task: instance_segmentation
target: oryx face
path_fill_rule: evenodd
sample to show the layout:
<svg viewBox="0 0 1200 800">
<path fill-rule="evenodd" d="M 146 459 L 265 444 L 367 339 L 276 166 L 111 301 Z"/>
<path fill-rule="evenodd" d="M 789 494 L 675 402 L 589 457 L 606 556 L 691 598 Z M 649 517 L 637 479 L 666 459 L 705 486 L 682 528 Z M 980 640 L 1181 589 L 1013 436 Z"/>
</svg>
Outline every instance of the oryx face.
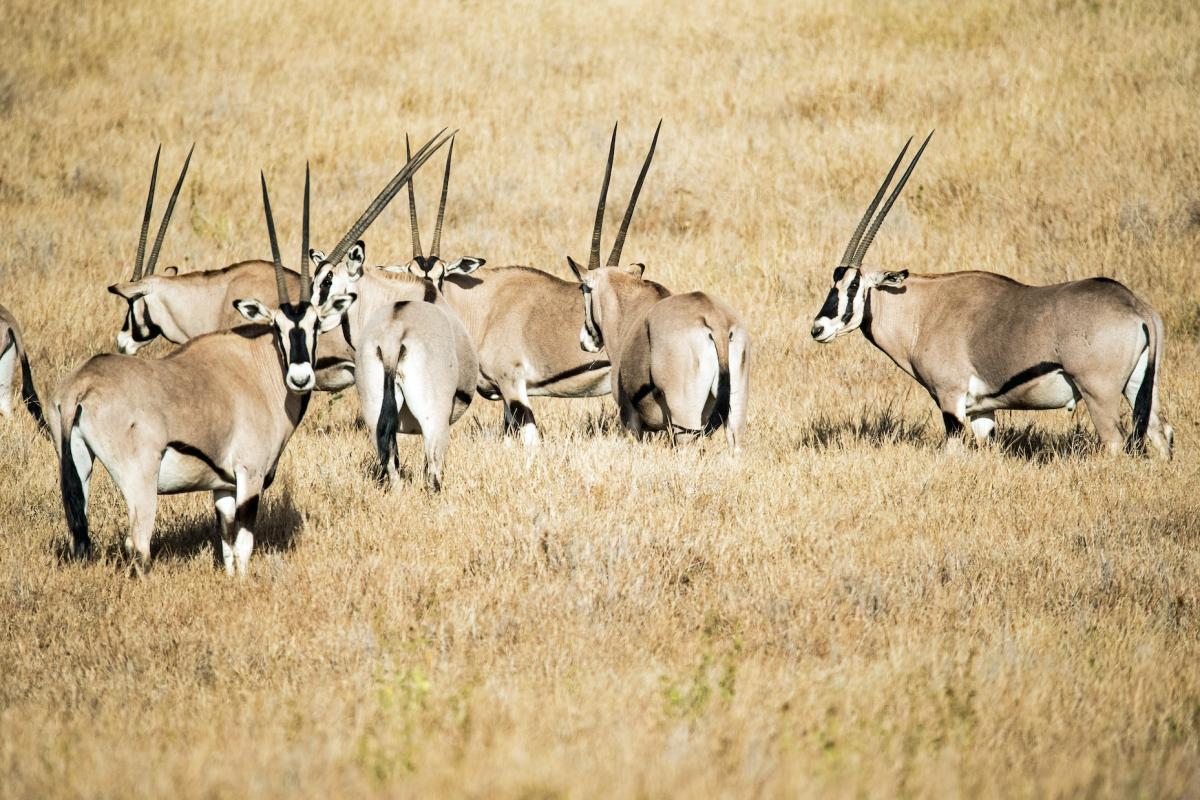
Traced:
<svg viewBox="0 0 1200 800">
<path fill-rule="evenodd" d="M 856 267 L 839 266 L 833 272 L 833 284 L 824 303 L 815 318 L 811 330 L 812 337 L 819 343 L 827 343 L 840 336 L 858 329 L 862 323 L 867 309 L 870 291 L 877 288 L 900 289 L 908 275 L 908 271 L 890 272 L 864 272 Z"/>
<path fill-rule="evenodd" d="M 404 267 L 410 274 L 432 282 L 440 289 L 446 277 L 455 274 L 466 275 L 473 272 L 486 263 L 484 259 L 471 257 L 461 257 L 450 263 L 443 261 L 438 255 L 416 256 Z"/>
<path fill-rule="evenodd" d="M 604 342 L 598 321 L 599 312 L 594 298 L 595 292 L 595 285 L 603 279 L 602 271 L 597 271 L 602 274 L 587 274 L 583 276 L 580 285 L 583 298 L 584 320 L 579 335 L 581 347 L 584 351 L 593 353 L 598 352 L 603 348 Z"/>
<path fill-rule="evenodd" d="M 135 282 L 116 284 L 108 287 L 109 292 L 124 299 L 128 305 L 122 326 L 117 335 L 117 349 L 121 354 L 132 355 L 163 333 L 155 322 L 147 298 L 151 291 L 145 280 Z"/>
<path fill-rule="evenodd" d="M 357 297 L 352 294 L 332 294 L 320 308 L 308 302 L 286 303 L 273 309 L 254 299 L 234 300 L 234 307 L 249 321 L 272 326 L 276 342 L 285 370 L 284 383 L 294 393 L 310 392 L 315 386 L 315 368 L 318 334 L 332 329 L 340 323 L 343 315 Z"/>
</svg>

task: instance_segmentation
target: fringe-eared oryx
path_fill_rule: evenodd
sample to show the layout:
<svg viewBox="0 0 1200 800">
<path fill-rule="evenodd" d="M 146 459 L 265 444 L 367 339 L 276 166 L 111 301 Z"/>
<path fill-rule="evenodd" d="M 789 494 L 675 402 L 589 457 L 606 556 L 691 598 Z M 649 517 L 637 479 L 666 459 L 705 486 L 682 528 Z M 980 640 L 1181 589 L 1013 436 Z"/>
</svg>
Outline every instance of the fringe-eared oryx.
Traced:
<svg viewBox="0 0 1200 800">
<path fill-rule="evenodd" d="M 151 361 L 115 354 L 95 356 L 62 381 L 50 410 L 51 426 L 60 457 L 60 478 L 65 512 L 77 557 L 90 552 L 87 512 L 88 490 L 94 459 L 100 459 L 127 501 L 131 523 L 125 548 L 144 566 L 148 560 L 158 494 L 211 490 L 214 495 L 226 571 L 244 573 L 253 547 L 253 533 L 260 493 L 271 484 L 281 452 L 304 415 L 315 380 L 313 366 L 318 330 L 337 326 L 354 297 L 334 294 L 318 309 L 311 301 L 311 286 L 305 265 L 298 302 L 289 302 L 264 180 L 263 197 L 276 277 L 277 308 L 249 298 L 236 301 L 239 312 L 255 325 L 200 336 L 167 357 Z M 333 251 L 342 255 L 435 148 L 432 141 L 396 177 L 364 213 Z M 302 253 L 308 250 L 307 185 Z"/>
<path fill-rule="evenodd" d="M 39 430 L 46 431 L 46 424 L 41 403 L 37 394 L 21 330 L 14 317 L 8 309 L 0 304 L 0 416 L 11 416 L 13 408 L 13 398 L 17 382 L 17 371 L 19 366 L 20 374 L 20 389 L 22 401 L 38 426 Z"/>
<path fill-rule="evenodd" d="M 600 245 L 606 199 L 618 132 L 614 125 L 586 270 L 568 256 L 568 264 L 581 282 L 584 323 L 579 335 L 581 348 L 594 353 L 605 347 L 612 362 L 612 388 L 623 424 L 640 437 L 643 431 L 667 430 L 673 442 L 694 439 L 724 425 L 732 453 L 738 453 L 745 421 L 749 374 L 749 337 L 739 317 L 730 307 L 702 292 L 674 295 L 662 285 L 643 279 L 644 263 L 620 266 L 620 257 L 627 230 L 657 143 L 661 120 L 635 185 L 607 264 L 600 267 Z"/>
<path fill-rule="evenodd" d="M 1121 284 L 1108 278 L 1094 278 L 1047 286 L 1028 286 L 998 274 L 978 271 L 923 275 L 900 271 L 863 270 L 862 259 L 930 139 L 926 139 L 874 220 L 870 220 L 909 147 L 905 145 L 868 208 L 833 274 L 833 285 L 811 328 L 812 337 L 823 344 L 856 329 L 929 392 L 942 412 L 949 448 L 958 446 L 968 423 L 978 441 L 991 438 L 996 409 L 1071 409 L 1083 398 L 1103 445 L 1111 452 L 1120 452 L 1124 443 L 1120 425 L 1122 396 L 1132 406 L 1134 429 L 1129 445 L 1140 450 L 1148 442 L 1160 457 L 1170 458 L 1173 432 L 1161 413 L 1158 385 L 1162 370 L 1163 325 L 1156 311 Z"/>
<path fill-rule="evenodd" d="M 163 240 L 190 161 L 185 163 L 160 225 L 148 263 L 143 264 L 161 148 L 155 158 L 132 279 L 109 287 L 110 292 L 124 299 L 128 304 L 123 325 L 117 336 L 117 346 L 120 353 L 132 355 L 159 336 L 179 346 L 202 334 L 233 327 L 244 321 L 232 304 L 236 298 L 267 296 L 275 287 L 275 272 L 271 261 L 255 260 L 240 262 L 223 268 L 179 274 L 176 267 L 171 266 L 156 274 L 155 270 Z M 353 354 L 338 328 L 322 337 L 323 353 L 317 368 L 317 389 L 329 391 L 341 390 L 353 383 Z M 300 277 L 295 271 L 284 270 L 289 293 L 299 292 Z"/>
<path fill-rule="evenodd" d="M 347 336 L 355 348 L 356 381 L 363 419 L 374 434 L 382 472 L 395 484 L 398 478 L 397 433 L 421 434 L 424 446 L 426 486 L 434 492 L 441 489 L 441 471 L 451 427 L 470 405 L 478 378 L 478 359 L 467 331 L 438 288 L 447 268 L 440 258 L 440 242 L 450 167 L 448 155 L 442 194 L 430 255 L 422 255 L 412 182 L 409 191 L 415 271 L 420 277 L 404 272 L 390 277 L 379 270 L 364 270 L 365 246 L 361 241 L 352 248 L 345 263 L 328 262 L 322 253 L 313 250 L 316 285 L 337 293 L 352 292 L 359 298 L 347 317 Z M 449 267 L 457 268 L 465 259 L 459 259 Z"/>
</svg>

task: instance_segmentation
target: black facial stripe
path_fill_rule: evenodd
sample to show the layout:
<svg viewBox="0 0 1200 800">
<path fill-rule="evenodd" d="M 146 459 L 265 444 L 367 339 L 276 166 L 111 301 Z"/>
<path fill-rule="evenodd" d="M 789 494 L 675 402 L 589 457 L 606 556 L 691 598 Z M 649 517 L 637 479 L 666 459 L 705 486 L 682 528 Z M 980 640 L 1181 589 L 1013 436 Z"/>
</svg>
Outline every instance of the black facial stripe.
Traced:
<svg viewBox="0 0 1200 800">
<path fill-rule="evenodd" d="M 845 310 L 842 316 L 842 320 L 843 324 L 848 324 L 853 316 L 854 310 L 854 304 L 860 283 L 860 273 L 856 272 L 852 279 L 847 291 L 847 301 Z"/>
<path fill-rule="evenodd" d="M 435 303 L 438 293 L 438 287 L 430 280 L 426 279 L 424 286 L 424 290 L 423 301 L 429 303 Z"/>
<path fill-rule="evenodd" d="M 161 335 L 161 330 L 150 318 L 148 307 L 143 299 L 139 298 L 130 302 L 129 319 L 132 323 L 129 331 L 134 341 L 140 344 L 151 341 Z M 139 321 L 137 317 L 137 311 L 140 306 L 142 319 Z"/>
<path fill-rule="evenodd" d="M 840 266 L 834 269 L 833 278 L 834 283 L 840 282 L 849 268 L 849 267 Z"/>
<path fill-rule="evenodd" d="M 830 290 L 824 303 L 817 314 L 817 319 L 831 319 L 835 317 L 837 313 L 839 296 L 836 287 Z"/>
<path fill-rule="evenodd" d="M 311 363 L 311 359 L 309 353 L 309 347 L 303 329 L 298 326 L 292 328 L 288 333 L 290 346 L 289 363 L 294 364 L 300 364 Z"/>
<path fill-rule="evenodd" d="M 332 289 L 333 277 L 332 272 L 329 272 L 321 282 L 319 286 L 317 301 L 317 305 L 324 305 L 329 298 Z"/>
</svg>

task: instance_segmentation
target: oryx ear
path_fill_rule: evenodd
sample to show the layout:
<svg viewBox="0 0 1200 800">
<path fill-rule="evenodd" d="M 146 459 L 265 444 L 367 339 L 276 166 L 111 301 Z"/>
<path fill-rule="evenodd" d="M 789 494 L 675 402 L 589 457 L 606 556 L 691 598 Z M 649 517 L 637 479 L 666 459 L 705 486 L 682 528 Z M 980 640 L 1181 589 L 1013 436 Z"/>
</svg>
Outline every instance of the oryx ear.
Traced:
<svg viewBox="0 0 1200 800">
<path fill-rule="evenodd" d="M 178 275 L 179 270 L 177 266 L 168 266 L 160 271 L 158 274 L 172 277 Z"/>
<path fill-rule="evenodd" d="M 309 257 L 314 268 L 320 267 L 321 264 L 325 261 L 326 257 L 324 251 L 314 248 L 309 250 Z"/>
<path fill-rule="evenodd" d="M 148 293 L 148 289 L 142 281 L 135 282 L 127 282 L 110 285 L 108 291 L 129 301 L 133 301 L 142 297 Z"/>
<path fill-rule="evenodd" d="M 568 255 L 566 258 L 569 266 L 577 280 L 584 283 L 584 269 Z"/>
<path fill-rule="evenodd" d="M 271 310 L 264 304 L 259 301 L 252 299 L 237 299 L 233 301 L 234 308 L 249 322 L 268 324 L 272 322 L 273 318 Z"/>
<path fill-rule="evenodd" d="M 331 295 L 319 309 L 320 325 L 320 332 L 327 332 L 338 326 L 341 322 L 344 314 L 357 299 L 357 293 Z"/>
<path fill-rule="evenodd" d="M 356 280 L 362 275 L 366 258 L 365 251 L 365 244 L 362 240 L 358 240 L 349 252 L 347 259 L 347 269 L 350 276 Z"/>
<path fill-rule="evenodd" d="M 638 278 L 642 278 L 645 268 L 645 263 L 633 263 L 621 267 L 622 270 Z"/>
<path fill-rule="evenodd" d="M 906 270 L 874 273 L 871 277 L 871 284 L 876 287 L 881 288 L 898 288 L 902 286 L 910 273 Z"/>
<path fill-rule="evenodd" d="M 485 259 L 470 257 L 460 257 L 444 268 L 444 275 L 457 274 L 471 274 L 486 263 Z"/>
</svg>

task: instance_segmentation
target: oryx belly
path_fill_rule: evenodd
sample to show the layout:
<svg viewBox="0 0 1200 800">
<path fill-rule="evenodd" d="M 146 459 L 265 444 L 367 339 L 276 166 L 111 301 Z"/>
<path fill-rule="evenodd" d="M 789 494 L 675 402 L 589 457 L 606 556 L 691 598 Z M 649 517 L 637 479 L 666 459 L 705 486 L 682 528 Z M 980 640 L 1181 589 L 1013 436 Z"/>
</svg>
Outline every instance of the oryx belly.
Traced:
<svg viewBox="0 0 1200 800">
<path fill-rule="evenodd" d="M 1081 396 L 1073 381 L 1064 373 L 1060 365 L 1047 365 L 1032 368 L 1025 374 L 1019 373 L 997 386 L 991 386 L 976 376 L 971 377 L 965 401 L 965 413 L 971 415 L 996 410 L 1048 410 L 1065 408 L 1072 411 Z"/>
<path fill-rule="evenodd" d="M 216 464 L 207 456 L 198 450 L 181 443 L 172 443 L 164 451 L 160 464 L 157 490 L 159 494 L 169 494 L 220 489 L 236 489 L 236 479 Z"/>
</svg>

